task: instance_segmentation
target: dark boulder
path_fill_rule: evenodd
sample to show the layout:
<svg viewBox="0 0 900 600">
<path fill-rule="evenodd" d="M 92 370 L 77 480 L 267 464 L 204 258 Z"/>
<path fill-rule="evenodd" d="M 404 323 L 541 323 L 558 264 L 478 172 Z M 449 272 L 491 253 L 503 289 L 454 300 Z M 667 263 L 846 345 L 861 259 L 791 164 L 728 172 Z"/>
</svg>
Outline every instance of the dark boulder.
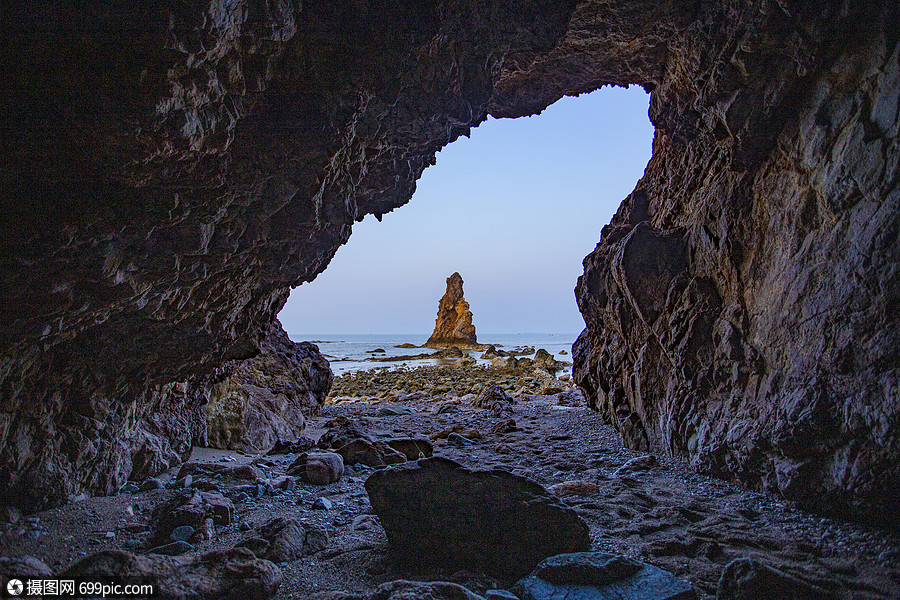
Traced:
<svg viewBox="0 0 900 600">
<path fill-rule="evenodd" d="M 414 560 L 417 564 L 456 568 L 471 568 L 509 578 L 519 577 L 527 573 L 546 557 L 561 553 L 590 550 L 588 527 L 575 512 L 562 504 L 537 483 L 501 470 L 473 471 L 445 458 L 429 458 L 396 466 L 373 473 L 365 483 L 372 506 L 387 534 L 394 556 L 401 560 Z"/>
</svg>

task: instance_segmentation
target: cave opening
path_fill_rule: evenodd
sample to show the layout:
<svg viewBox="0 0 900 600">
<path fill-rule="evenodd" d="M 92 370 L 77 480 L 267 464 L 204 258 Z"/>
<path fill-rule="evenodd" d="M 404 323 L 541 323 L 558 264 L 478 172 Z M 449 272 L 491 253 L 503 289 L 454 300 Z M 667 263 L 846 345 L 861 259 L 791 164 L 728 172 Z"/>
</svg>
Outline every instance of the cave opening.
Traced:
<svg viewBox="0 0 900 600">
<path fill-rule="evenodd" d="M 426 169 L 409 204 L 376 220 L 371 214 L 355 225 L 349 242 L 339 249 L 326 270 L 313 281 L 295 288 L 278 317 L 293 339 L 328 339 L 348 334 L 412 334 L 409 340 L 421 345 L 433 325 L 435 304 L 443 292 L 444 278 L 456 271 L 461 273 L 481 342 L 491 342 L 490 335 L 541 332 L 568 335 L 570 344 L 584 326 L 572 293 L 584 258 L 598 241 L 599 233 L 642 174 L 650 155 L 653 131 L 647 115 L 650 96 L 639 87 L 621 88 L 608 86 L 591 93 L 561 99 L 537 115 L 515 119 L 489 119 L 470 133 L 441 149 L 435 165 Z"/>
<path fill-rule="evenodd" d="M 900 219 L 897 2 L 717 1 L 596 1 L 332 3 L 164 1 L 143 9 L 25 0 L 6 23 L 11 51 L 0 53 L 4 138 L 0 151 L 3 221 L 0 346 L 0 590 L 9 577 L 135 575 L 189 596 L 366 600 L 402 597 L 535 598 L 544 584 L 659 586 L 669 598 L 897 598 L 900 578 L 900 513 L 891 510 L 900 494 L 897 303 Z M 434 153 L 488 113 L 509 117 L 534 113 L 563 95 L 628 82 L 652 89 L 653 158 L 585 261 L 575 296 L 587 326 L 572 347 L 573 375 L 554 379 L 548 356 L 498 355 L 505 381 L 485 386 L 474 365 L 431 378 L 407 368 L 404 382 L 381 374 L 336 378 L 313 344 L 291 341 L 275 318 L 293 285 L 315 278 L 365 214 L 381 216 L 406 203 Z M 452 238 L 407 242 L 321 305 L 300 311 L 324 332 L 361 331 L 361 325 L 425 335 L 444 276 L 462 269 L 480 335 L 523 328 L 565 311 L 537 310 L 520 326 L 513 301 L 536 297 L 540 275 L 575 268 L 608 218 L 563 208 L 558 189 L 529 184 L 543 195 L 529 212 L 523 199 L 484 203 L 484 188 L 441 202 L 469 221 L 436 216 Z M 518 279 L 494 282 L 502 297 L 479 299 L 479 271 L 434 264 L 434 290 L 407 306 L 414 293 L 388 281 L 387 308 L 374 302 L 384 265 L 427 256 L 430 247 L 477 250 L 478 267 L 515 262 L 487 244 L 522 229 L 518 218 L 571 213 L 590 226 L 590 239 L 572 260 L 553 259 L 540 231 L 500 245 L 518 259 L 533 250 Z M 379 225 L 363 220 L 352 244 L 390 235 L 428 202 L 420 198 Z M 339 301 L 360 299 L 378 311 L 375 316 Z M 441 156 L 475 143 L 491 123 Z M 524 173 L 540 172 L 541 161 L 520 160 Z M 409 265 L 400 272 L 411 281 L 425 279 Z M 324 320 L 330 307 L 341 314 L 336 326 Z M 386 323 L 388 313 L 416 324 Z M 560 295 L 571 302 L 571 278 Z"/>
</svg>

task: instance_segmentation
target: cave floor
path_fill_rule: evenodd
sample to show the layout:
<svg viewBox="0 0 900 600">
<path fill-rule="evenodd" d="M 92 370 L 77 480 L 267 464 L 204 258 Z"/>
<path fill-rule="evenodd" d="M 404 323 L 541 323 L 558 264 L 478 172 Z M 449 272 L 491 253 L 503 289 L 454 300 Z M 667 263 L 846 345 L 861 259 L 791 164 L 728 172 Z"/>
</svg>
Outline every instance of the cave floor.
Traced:
<svg viewBox="0 0 900 600">
<path fill-rule="evenodd" d="M 435 441 L 435 453 L 476 469 L 501 468 L 533 479 L 546 486 L 576 479 L 598 484 L 598 496 L 563 498 L 588 523 L 594 549 L 637 557 L 691 581 L 703 598 L 714 598 L 722 568 L 734 558 L 750 557 L 850 599 L 900 598 L 900 538 L 890 532 L 810 515 L 777 498 L 696 474 L 681 460 L 659 456 L 655 465 L 623 474 L 616 471 L 630 459 L 644 455 L 624 448 L 614 431 L 586 407 L 560 406 L 557 395 L 519 397 L 511 412 L 502 416 L 458 402 L 456 413 L 438 414 L 432 398 L 404 402 L 414 413 L 376 418 L 377 412 L 392 402 L 350 401 L 326 405 L 322 415 L 311 419 L 309 431 L 314 438 L 326 421 L 341 414 L 359 420 L 376 439 L 429 435 L 459 423 L 485 434 L 471 446 L 457 447 L 443 440 Z M 391 563 L 385 533 L 374 519 L 356 519 L 372 511 L 363 484 L 371 468 L 348 466 L 341 481 L 323 487 L 299 483 L 294 491 L 283 491 L 236 503 L 235 523 L 217 528 L 215 539 L 199 544 L 192 552 L 229 548 L 248 535 L 240 527 L 261 525 L 274 516 L 288 516 L 327 527 L 330 539 L 327 549 L 280 566 L 285 577 L 276 599 L 305 598 L 316 592 L 332 590 L 363 592 L 394 578 L 455 580 L 476 592 L 504 584 L 484 575 L 464 572 L 412 572 Z M 149 525 L 153 509 L 177 493 L 173 489 L 162 489 L 89 499 L 33 515 L 40 520 L 7 528 L 1 538 L 0 556 L 31 555 L 45 561 L 55 572 L 100 549 L 132 550 L 147 539 L 139 524 Z M 282 475 L 296 455 L 255 456 L 238 452 L 195 448 L 193 461 L 239 464 L 254 462 L 270 477 Z M 503 434 L 487 433 L 492 425 L 512 417 L 521 431 Z M 329 510 L 312 509 L 313 502 L 324 495 L 334 504 Z"/>
</svg>

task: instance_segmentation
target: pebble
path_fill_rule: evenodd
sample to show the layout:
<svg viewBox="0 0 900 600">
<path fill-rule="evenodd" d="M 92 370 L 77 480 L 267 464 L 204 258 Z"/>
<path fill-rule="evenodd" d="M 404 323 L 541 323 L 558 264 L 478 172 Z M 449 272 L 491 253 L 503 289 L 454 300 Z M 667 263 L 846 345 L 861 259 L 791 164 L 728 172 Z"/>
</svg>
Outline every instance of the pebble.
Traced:
<svg viewBox="0 0 900 600">
<path fill-rule="evenodd" d="M 324 497 L 320 497 L 313 502 L 312 508 L 318 510 L 329 510 L 333 507 L 333 503 L 329 499 Z"/>
<path fill-rule="evenodd" d="M 253 528 L 252 527 L 249 523 L 245 521 L 241 521 L 238 525 L 238 529 L 243 532 L 249 531 Z"/>
<path fill-rule="evenodd" d="M 120 493 L 128 493 L 132 494 L 140 491 L 140 488 L 134 483 L 130 482 L 121 488 Z"/>
<path fill-rule="evenodd" d="M 450 433 L 446 438 L 448 443 L 454 446 L 459 447 L 464 447 L 473 445 L 475 443 L 473 441 L 457 433 Z"/>
<path fill-rule="evenodd" d="M 185 542 L 189 541 L 195 532 L 195 528 L 191 526 L 187 525 L 177 526 L 171 533 L 170 538 L 176 542 L 180 541 Z"/>
<path fill-rule="evenodd" d="M 123 542 L 123 547 L 130 551 L 136 551 L 140 549 L 143 545 L 141 541 L 136 539 L 128 539 Z"/>
</svg>

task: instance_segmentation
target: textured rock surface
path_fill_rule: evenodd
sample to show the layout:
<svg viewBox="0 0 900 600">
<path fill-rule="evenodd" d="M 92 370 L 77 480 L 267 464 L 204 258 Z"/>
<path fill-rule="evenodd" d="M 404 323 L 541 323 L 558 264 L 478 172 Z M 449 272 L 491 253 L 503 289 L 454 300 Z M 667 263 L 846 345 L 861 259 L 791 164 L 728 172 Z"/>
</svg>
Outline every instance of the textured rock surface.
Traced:
<svg viewBox="0 0 900 600">
<path fill-rule="evenodd" d="M 305 416 L 318 414 L 331 387 L 332 375 L 328 361 L 319 353 L 317 346 L 306 342 L 294 343 L 276 320 L 260 346 L 260 354 L 251 359 L 237 362 L 229 377 L 211 387 L 209 400 L 205 408 L 208 445 L 212 447 L 256 452 L 269 450 L 280 440 L 296 440 L 305 430 Z"/>
<path fill-rule="evenodd" d="M 505 577 L 519 577 L 527 573 L 546 557 L 561 553 L 589 550 L 591 545 L 587 527 L 577 514 L 554 498 L 539 484 L 502 470 L 471 471 L 448 459 L 430 458 L 374 472 L 364 483 L 372 506 L 386 532 L 395 557 L 421 565 L 468 567 Z"/>
<path fill-rule="evenodd" d="M 898 190 L 896 2 L 570 0 L 393 2 L 390 6 L 269 0 L 80 3 L 25 0 L 10 7 L 2 20 L 0 198 L 0 502 L 37 508 L 83 492 L 112 493 L 134 472 L 153 473 L 178 460 L 205 435 L 199 412 L 223 363 L 254 356 L 291 287 L 314 278 L 366 213 L 377 217 L 405 203 L 436 151 L 488 117 L 532 115 L 561 97 L 610 84 L 638 84 L 653 92 L 650 114 L 657 129 L 649 168 L 587 259 L 577 298 L 588 326 L 574 353 L 579 383 L 630 445 L 689 455 L 700 468 L 827 509 L 879 520 L 896 520 L 896 511 L 881 511 L 900 491 L 897 391 Z"/>
<path fill-rule="evenodd" d="M 781 494 L 816 509 L 897 524 L 900 514 L 881 510 L 900 494 L 900 405 L 898 399 L 900 313 L 896 309 L 900 279 L 898 147 L 898 59 L 896 3 L 872 3 L 850 9 L 840 3 L 768 3 L 719 3 L 667 44 L 670 68 L 656 76 L 650 115 L 656 127 L 654 153 L 644 177 L 603 232 L 601 242 L 586 259 L 576 294 L 588 327 L 575 345 L 576 380 L 631 447 L 687 455 L 698 469 Z"/>
<path fill-rule="evenodd" d="M 601 553 L 581 552 L 552 556 L 541 562 L 532 574 L 518 582 L 513 589 L 521 600 L 696 600 L 697 596 L 690 584 L 657 567 L 624 557 Z"/>
<path fill-rule="evenodd" d="M 282 574 L 276 565 L 266 560 L 259 559 L 247 549 L 238 548 L 225 552 L 214 552 L 192 557 L 170 557 L 158 555 L 136 556 L 127 552 L 111 550 L 101 552 L 85 558 L 65 571 L 63 577 L 114 577 L 131 578 L 153 585 L 159 598 L 170 600 L 190 600 L 201 598 L 223 600 L 263 600 L 274 597 L 282 581 Z"/>
<path fill-rule="evenodd" d="M 468 302 L 464 299 L 463 286 L 463 280 L 458 272 L 454 272 L 446 281 L 447 285 L 445 293 L 440 300 L 434 330 L 424 346 L 428 347 L 441 348 L 450 346 L 461 347 L 475 347 L 477 343 L 475 328 L 472 321 L 473 317 Z"/>
</svg>

